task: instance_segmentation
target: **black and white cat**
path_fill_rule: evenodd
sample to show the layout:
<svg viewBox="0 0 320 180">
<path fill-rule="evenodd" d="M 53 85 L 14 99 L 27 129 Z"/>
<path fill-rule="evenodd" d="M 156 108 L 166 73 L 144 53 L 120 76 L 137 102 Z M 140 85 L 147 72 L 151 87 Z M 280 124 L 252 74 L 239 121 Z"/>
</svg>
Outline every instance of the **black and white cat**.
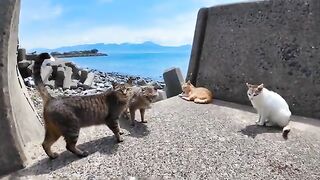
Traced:
<svg viewBox="0 0 320 180">
<path fill-rule="evenodd" d="M 259 115 L 259 119 L 256 122 L 257 125 L 264 126 L 262 125 L 269 126 L 278 126 L 283 127 L 283 137 L 287 139 L 287 136 L 290 131 L 289 121 L 290 121 L 291 112 L 287 103 L 278 93 L 269 90 L 265 88 L 263 84 L 257 85 L 253 85 L 246 83 L 246 84 L 248 88 L 247 94 L 249 99 Z"/>
</svg>

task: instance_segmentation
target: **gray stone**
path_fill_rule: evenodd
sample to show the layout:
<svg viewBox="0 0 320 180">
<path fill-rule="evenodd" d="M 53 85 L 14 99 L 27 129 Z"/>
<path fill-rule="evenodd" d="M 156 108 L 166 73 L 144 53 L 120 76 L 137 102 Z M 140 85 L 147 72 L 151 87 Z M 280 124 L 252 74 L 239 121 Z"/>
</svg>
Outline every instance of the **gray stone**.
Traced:
<svg viewBox="0 0 320 180">
<path fill-rule="evenodd" d="M 248 82 L 253 84 L 264 83 L 266 88 L 275 91 L 281 95 L 288 103 L 292 112 L 299 115 L 320 118 L 320 103 L 319 99 L 320 79 L 320 65 L 319 61 L 320 57 L 320 9 L 320 0 L 273 0 L 271 1 L 265 1 L 230 5 L 201 9 L 198 16 L 197 25 L 195 33 L 188 73 L 188 78 L 197 86 L 203 86 L 208 88 L 214 92 L 216 98 L 228 101 L 244 104 L 250 104 L 246 94 L 247 88 L 244 83 Z"/>
<path fill-rule="evenodd" d="M 87 78 L 84 82 L 83 85 L 86 89 L 91 88 L 94 78 L 94 73 L 90 72 L 87 76 Z"/>
<path fill-rule="evenodd" d="M 49 80 L 48 80 L 49 78 L 52 74 L 53 70 L 51 66 L 42 66 L 41 69 L 41 77 L 45 85 Z"/>
<path fill-rule="evenodd" d="M 159 83 L 155 81 L 154 81 L 150 83 L 152 84 L 151 85 L 155 87 L 157 89 L 163 89 L 162 85 Z"/>
<path fill-rule="evenodd" d="M 72 79 L 72 81 L 70 87 L 72 89 L 76 89 L 78 86 L 79 80 Z"/>
<path fill-rule="evenodd" d="M 155 102 L 161 101 L 167 99 L 167 96 L 165 91 L 163 90 L 158 89 L 157 92 L 158 94 L 155 100 Z"/>
<path fill-rule="evenodd" d="M 71 62 L 65 62 L 65 65 L 68 67 L 72 68 L 72 77 L 70 78 L 75 79 L 80 79 L 79 70 L 75 64 Z"/>
<path fill-rule="evenodd" d="M 182 75 L 181 70 L 178 68 L 171 68 L 164 71 L 163 76 L 167 89 L 166 87 L 166 93 L 168 98 L 175 96 L 181 93 L 182 92 L 181 85 L 184 81 L 184 79 Z"/>
<path fill-rule="evenodd" d="M 71 67 L 65 67 L 64 75 L 65 77 L 63 83 L 63 89 L 70 89 L 70 87 L 72 84 L 72 78 L 71 80 L 72 74 L 73 72 Z"/>
<path fill-rule="evenodd" d="M 57 70 L 57 72 L 55 80 L 55 87 L 63 87 L 63 84 L 65 76 L 65 68 L 63 67 L 58 67 Z"/>
<path fill-rule="evenodd" d="M 80 70 L 79 74 L 80 78 L 80 82 L 83 83 L 84 83 L 87 78 L 88 74 L 88 71 L 84 70 Z"/>
<path fill-rule="evenodd" d="M 34 87 L 35 85 L 34 81 L 32 77 L 26 77 L 28 78 L 24 78 L 25 85 L 29 86 L 30 87 Z"/>
<path fill-rule="evenodd" d="M 145 80 L 144 79 L 141 79 L 137 80 L 137 85 L 141 86 L 145 86 L 147 84 Z"/>
<path fill-rule="evenodd" d="M 19 62 L 25 60 L 26 60 L 26 49 L 22 48 L 19 48 L 18 51 L 17 61 Z"/>
<path fill-rule="evenodd" d="M 27 60 L 23 60 L 19 62 L 18 63 L 18 68 L 22 77 L 24 78 L 28 77 L 32 75 L 32 70 L 31 72 L 28 68 L 32 63 L 31 61 Z"/>
<path fill-rule="evenodd" d="M 27 68 L 32 62 L 28 60 L 22 60 L 18 62 L 18 68 L 21 69 Z"/>
</svg>

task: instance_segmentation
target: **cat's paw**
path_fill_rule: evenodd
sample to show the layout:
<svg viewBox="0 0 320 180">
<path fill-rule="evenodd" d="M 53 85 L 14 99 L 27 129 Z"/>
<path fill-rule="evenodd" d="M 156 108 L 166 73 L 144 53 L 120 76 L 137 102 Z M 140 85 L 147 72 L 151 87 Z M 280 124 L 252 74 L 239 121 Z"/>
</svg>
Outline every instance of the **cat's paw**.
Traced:
<svg viewBox="0 0 320 180">
<path fill-rule="evenodd" d="M 190 98 L 183 96 L 184 97 L 180 97 L 185 100 L 190 101 Z"/>
<path fill-rule="evenodd" d="M 120 143 L 124 141 L 125 140 L 121 137 L 117 139 L 117 143 Z"/>
<path fill-rule="evenodd" d="M 51 160 L 55 159 L 60 155 L 57 153 L 52 153 L 49 157 Z"/>
<path fill-rule="evenodd" d="M 259 121 L 255 123 L 257 124 L 256 125 L 260 126 L 264 126 L 264 123 Z"/>
<path fill-rule="evenodd" d="M 266 122 L 265 125 L 265 126 L 269 127 L 274 126 L 274 123 L 270 122 Z"/>
</svg>

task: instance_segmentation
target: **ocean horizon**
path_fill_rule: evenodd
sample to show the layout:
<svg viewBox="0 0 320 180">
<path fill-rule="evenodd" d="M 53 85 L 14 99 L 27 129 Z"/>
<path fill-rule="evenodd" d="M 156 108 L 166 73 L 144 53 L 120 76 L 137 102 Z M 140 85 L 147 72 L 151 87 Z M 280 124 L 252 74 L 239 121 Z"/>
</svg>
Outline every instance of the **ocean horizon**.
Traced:
<svg viewBox="0 0 320 180">
<path fill-rule="evenodd" d="M 183 76 L 185 77 L 186 75 L 190 57 L 190 52 L 161 52 L 157 53 L 149 52 L 141 53 L 112 53 L 107 56 L 76 57 L 70 58 L 65 59 L 75 63 L 78 67 L 83 68 L 95 69 L 104 72 L 109 73 L 114 72 L 125 75 L 138 76 L 146 78 L 150 78 L 159 81 L 163 81 L 163 73 L 165 70 L 173 67 L 180 68 Z"/>
</svg>

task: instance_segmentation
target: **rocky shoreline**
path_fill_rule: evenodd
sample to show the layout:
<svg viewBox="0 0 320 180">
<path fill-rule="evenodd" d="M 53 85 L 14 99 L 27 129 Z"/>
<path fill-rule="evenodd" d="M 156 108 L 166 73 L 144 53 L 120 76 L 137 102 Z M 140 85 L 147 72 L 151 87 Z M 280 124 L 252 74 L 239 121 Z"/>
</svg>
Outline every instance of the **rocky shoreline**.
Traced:
<svg viewBox="0 0 320 180">
<path fill-rule="evenodd" d="M 165 85 L 164 82 L 159 81 L 155 81 L 150 78 L 137 76 L 124 75 L 114 72 L 110 73 L 102 72 L 97 70 L 91 69 L 80 69 L 74 64 L 70 62 L 60 59 L 56 59 L 55 61 L 48 61 L 43 63 L 41 75 L 44 82 L 50 94 L 55 97 L 60 96 L 78 96 L 89 95 L 101 93 L 112 90 L 112 83 L 125 83 L 129 78 L 133 80 L 132 82 L 133 86 L 140 86 L 151 85 L 158 89 L 158 97 L 156 101 L 162 100 L 167 98 L 163 90 Z M 18 65 L 21 74 L 23 78 L 29 94 L 39 115 L 42 120 L 42 100 L 39 94 L 34 85 L 34 82 L 32 76 L 33 61 L 25 60 L 19 62 Z"/>
</svg>

